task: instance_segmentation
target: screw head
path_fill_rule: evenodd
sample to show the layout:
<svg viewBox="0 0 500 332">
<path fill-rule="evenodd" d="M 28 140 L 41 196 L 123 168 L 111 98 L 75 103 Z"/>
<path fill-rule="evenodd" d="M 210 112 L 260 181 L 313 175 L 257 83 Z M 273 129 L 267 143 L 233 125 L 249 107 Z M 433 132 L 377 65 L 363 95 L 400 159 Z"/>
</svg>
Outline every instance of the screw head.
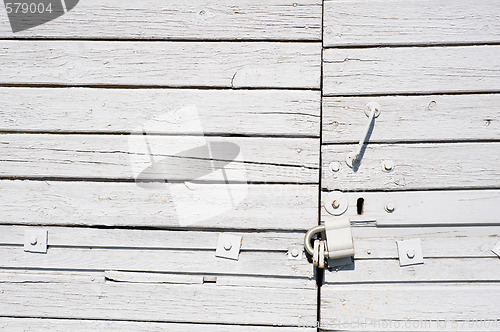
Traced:
<svg viewBox="0 0 500 332">
<path fill-rule="evenodd" d="M 411 249 L 407 251 L 407 257 L 411 259 L 415 257 L 415 251 L 412 249 Z"/>
<path fill-rule="evenodd" d="M 329 165 L 329 167 L 332 172 L 336 172 L 340 171 L 341 165 L 339 162 L 331 162 Z"/>
<path fill-rule="evenodd" d="M 229 242 L 225 242 L 224 245 L 224 249 L 227 251 L 231 250 L 232 246 L 233 245 Z"/>
<path fill-rule="evenodd" d="M 340 204 L 337 200 L 333 200 L 331 205 L 332 205 L 333 208 L 337 209 L 340 205 Z"/>
<path fill-rule="evenodd" d="M 291 252 L 292 257 L 298 257 L 299 253 L 298 249 L 293 249 Z"/>
<path fill-rule="evenodd" d="M 37 236 L 33 236 L 32 238 L 31 236 L 30 243 L 30 244 L 34 246 L 36 245 L 38 241 L 36 237 Z"/>
<path fill-rule="evenodd" d="M 390 201 L 388 201 L 385 206 L 385 210 L 390 213 L 394 212 L 396 208 L 396 206 L 394 202 Z"/>
<path fill-rule="evenodd" d="M 389 172 L 393 170 L 394 166 L 394 162 L 391 160 L 386 160 L 382 162 L 382 167 L 384 171 Z"/>
</svg>

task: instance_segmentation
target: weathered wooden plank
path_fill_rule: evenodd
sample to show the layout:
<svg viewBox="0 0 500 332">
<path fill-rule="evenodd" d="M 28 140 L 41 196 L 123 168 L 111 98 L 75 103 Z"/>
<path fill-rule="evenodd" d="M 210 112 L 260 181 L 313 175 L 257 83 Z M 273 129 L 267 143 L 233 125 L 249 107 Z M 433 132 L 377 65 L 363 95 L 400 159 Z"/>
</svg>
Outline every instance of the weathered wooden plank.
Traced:
<svg viewBox="0 0 500 332">
<path fill-rule="evenodd" d="M 349 95 L 411 93 L 484 92 L 495 92 L 500 90 L 500 62 L 498 58 L 500 46 L 464 46 L 460 47 L 418 47 L 384 48 L 328 49 L 324 50 L 324 66 L 323 95 Z"/>
<path fill-rule="evenodd" d="M 421 239 L 424 257 L 432 257 L 436 258 L 447 257 L 485 257 L 496 258 L 499 257 L 491 251 L 500 240 L 500 234 L 497 229 L 494 234 L 487 236 L 480 237 L 476 236 L 469 236 L 455 237 L 451 235 L 447 237 L 444 235 L 431 237 L 427 234 L 426 237 L 415 235 L 415 228 L 409 228 L 405 237 L 375 237 L 367 239 L 359 239 L 354 236 L 355 250 L 355 258 L 398 258 L 398 254 L 396 242 L 400 240 L 417 238 Z"/>
<path fill-rule="evenodd" d="M 498 1 L 482 0 L 471 0 L 467 1 L 453 0 L 427 0 L 407 1 L 401 0 L 383 1 L 345 0 L 347 1 L 324 1 L 324 43 L 325 47 L 336 46 L 375 45 L 455 44 L 470 43 L 492 43 L 500 41 L 500 6 Z"/>
<path fill-rule="evenodd" d="M 101 229 L 74 227 L 39 227 L 48 231 L 49 235 L 48 245 L 53 246 L 75 247 L 122 248 L 192 249 L 215 250 L 220 232 L 191 230 L 187 231 L 177 230 L 145 230 L 123 229 Z M 243 238 L 241 246 L 241 250 L 287 251 L 290 246 L 302 245 L 305 232 L 283 232 L 255 231 L 253 232 L 229 232 L 229 233 Z M 24 244 L 25 232 L 39 228 L 31 226 L 18 226 L 0 225 L 0 244 L 19 245 Z"/>
<path fill-rule="evenodd" d="M 487 284 L 480 284 L 468 283 L 464 284 L 441 285 L 437 284 L 411 285 L 406 284 L 370 285 L 325 285 L 322 289 L 321 310 L 322 316 L 321 327 L 326 330 L 344 330 L 357 331 L 361 330 L 382 331 L 390 331 L 413 330 L 421 331 L 452 330 L 468 330 L 473 331 L 484 330 L 497 331 L 500 325 L 497 308 L 500 304 L 500 290 L 497 283 Z"/>
<path fill-rule="evenodd" d="M 319 88 L 321 60 L 321 45 L 316 43 L 206 42 L 142 42 L 68 41 L 1 41 L 0 46 L 0 84 L 18 84 L 97 85 L 155 86 L 168 87 L 278 88 Z"/>
<path fill-rule="evenodd" d="M 188 250 L 134 249 L 70 248 L 53 247 L 48 249 L 46 254 L 29 253 L 24 251 L 22 246 L 1 246 L 0 266 L 6 268 L 20 268 L 88 270 L 96 270 L 100 271 L 109 270 L 142 271 L 146 272 L 191 273 L 252 275 L 265 276 L 289 276 L 307 278 L 312 277 L 313 268 L 305 256 L 298 260 L 288 258 L 287 252 L 242 251 L 239 256 L 239 260 L 232 260 L 215 256 L 215 250 Z"/>
<path fill-rule="evenodd" d="M 106 133 L 128 133 L 142 126 L 148 134 L 164 134 L 175 135 L 203 134 L 282 135 L 319 137 L 320 95 L 319 91 L 257 90 L 206 90 L 136 89 L 54 88 L 0 88 L 0 93 L 3 97 L 0 107 L 0 131 L 12 131 Z"/>
<path fill-rule="evenodd" d="M 346 156 L 357 148 L 353 145 L 326 145 L 322 147 L 323 163 L 323 181 L 324 187 L 330 190 L 351 190 L 430 189 L 496 188 L 500 188 L 500 167 L 497 157 L 500 153 L 500 145 L 497 141 L 493 143 L 446 143 L 414 144 L 371 144 L 365 145 L 359 166 L 353 170 L 345 164 Z M 391 172 L 384 172 L 381 164 L 386 160 L 392 160 L 395 166 Z M 330 162 L 341 162 L 341 170 L 333 173 L 329 168 Z"/>
<path fill-rule="evenodd" d="M 45 283 L 1 284 L 1 295 L 0 310 L 4 316 L 54 318 L 93 319 L 174 322 L 237 324 L 304 326 L 304 322 L 316 322 L 316 291 L 312 289 L 293 289 L 221 286 L 214 284 L 193 285 L 147 284 L 112 282 L 74 283 Z"/>
<path fill-rule="evenodd" d="M 317 0 L 299 0 L 295 1 L 281 0 L 234 1 L 222 0 L 216 3 L 206 0 L 185 1 L 171 0 L 159 2 L 152 0 L 131 0 L 106 3 L 96 0 L 80 1 L 77 6 L 67 13 L 53 21 L 22 32 L 13 33 L 7 20 L 2 20 L 0 31 L 0 38 L 66 38 L 89 39 L 147 39 L 170 40 L 174 39 L 201 40 L 250 40 L 254 39 L 265 40 L 321 40 L 322 2 Z"/>
<path fill-rule="evenodd" d="M 376 119 L 368 141 L 373 142 L 441 141 L 462 140 L 500 140 L 500 94 L 481 94 L 479 95 L 450 95 L 416 96 L 353 97 L 339 98 L 329 97 L 323 99 L 323 120 L 322 143 L 347 143 L 358 142 L 366 124 L 367 120 L 364 110 L 366 105 L 370 102 L 376 102 L 381 106 L 382 112 Z"/>
<path fill-rule="evenodd" d="M 463 282 L 482 281 L 500 281 L 500 261 L 497 256 L 493 258 L 468 258 L 440 259 L 424 258 L 424 264 L 400 267 L 398 259 L 369 259 L 355 260 L 353 264 L 339 267 L 332 271 L 325 272 L 325 281 L 328 283 L 366 283 L 389 282 L 455 282 L 459 281 Z M 443 242 L 443 247 L 447 244 Z"/>
<path fill-rule="evenodd" d="M 445 191 L 421 191 L 342 193 L 335 194 L 336 197 L 342 197 L 348 205 L 347 211 L 342 216 L 351 220 L 352 224 L 358 225 L 397 226 L 438 225 L 500 225 L 500 208 L 498 203 L 500 199 L 500 190 L 457 190 Z M 321 219 L 327 222 L 336 218 L 325 211 L 325 204 L 332 204 L 326 200 L 334 198 L 323 192 Z M 392 202 L 394 206 L 394 211 L 389 213 L 385 209 L 387 202 Z M 360 215 L 357 210 L 359 198 L 363 199 Z M 479 234 L 484 236 L 484 232 L 479 233 L 475 227 L 474 233 L 469 233 L 469 235 Z M 412 228 L 416 231 L 426 233 L 422 228 Z M 395 231 L 392 229 L 381 232 L 391 232 L 385 234 L 391 234 Z M 455 231 L 455 228 L 449 228 L 447 232 Z"/>
<path fill-rule="evenodd" d="M 255 326 L 231 325 L 201 324 L 175 323 L 142 322 L 124 321 L 96 320 L 56 319 L 22 318 L 0 317 L 0 326 L 6 331 L 19 331 L 42 332 L 48 331 L 61 332 L 69 331 L 78 332 L 98 331 L 119 332 L 127 331 L 142 332 L 161 331 L 182 332 L 186 331 L 199 332 L 211 331 L 216 332 L 301 332 L 315 332 L 316 328 L 296 327 L 277 327 Z"/>
<path fill-rule="evenodd" d="M 203 137 L 162 136 L 142 135 L 74 135 L 18 134 L 1 134 L 0 139 L 0 175 L 6 177 L 49 177 L 115 179 L 128 179 L 182 181 L 204 180 L 227 182 L 278 182 L 313 183 L 318 182 L 319 140 L 314 138 Z M 207 143 L 212 144 L 210 154 L 205 147 Z M 220 169 L 224 169 L 226 173 L 221 173 Z"/>
<path fill-rule="evenodd" d="M 133 183 L 33 181 L 16 181 L 2 180 L 0 184 L 0 191 L 2 199 L 2 212 L 0 223 L 5 224 L 49 225 L 87 225 L 158 227 L 172 228 L 186 226 L 204 228 L 253 229 L 307 229 L 317 224 L 318 214 L 318 188 L 314 185 L 255 185 L 233 184 L 227 185 L 231 193 L 243 193 L 243 200 L 227 207 L 223 198 L 219 201 L 207 198 L 207 194 L 220 192 L 225 185 L 209 184 L 204 185 L 188 184 L 193 195 L 188 197 L 177 191 L 173 191 L 168 188 L 142 188 Z M 191 204 L 192 215 L 179 215 L 176 210 L 176 204 L 186 201 Z M 200 209 L 207 214 L 219 205 L 218 213 L 198 218 Z M 125 233 L 121 233 L 124 243 L 129 244 L 133 243 Z M 106 233 L 102 233 L 102 242 L 108 241 Z M 82 244 L 87 240 L 83 238 L 74 242 Z M 154 243 L 161 240 L 150 240 Z M 156 237 L 152 234 L 147 236 Z"/>
</svg>

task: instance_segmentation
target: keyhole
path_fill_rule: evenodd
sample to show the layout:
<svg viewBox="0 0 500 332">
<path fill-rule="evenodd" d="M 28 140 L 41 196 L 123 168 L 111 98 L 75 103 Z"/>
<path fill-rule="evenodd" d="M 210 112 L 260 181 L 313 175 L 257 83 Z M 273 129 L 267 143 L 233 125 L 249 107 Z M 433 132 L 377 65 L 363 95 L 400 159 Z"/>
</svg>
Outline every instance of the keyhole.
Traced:
<svg viewBox="0 0 500 332">
<path fill-rule="evenodd" d="M 364 212 L 363 211 L 364 199 L 362 198 L 358 198 L 357 203 L 357 214 L 360 215 Z"/>
</svg>

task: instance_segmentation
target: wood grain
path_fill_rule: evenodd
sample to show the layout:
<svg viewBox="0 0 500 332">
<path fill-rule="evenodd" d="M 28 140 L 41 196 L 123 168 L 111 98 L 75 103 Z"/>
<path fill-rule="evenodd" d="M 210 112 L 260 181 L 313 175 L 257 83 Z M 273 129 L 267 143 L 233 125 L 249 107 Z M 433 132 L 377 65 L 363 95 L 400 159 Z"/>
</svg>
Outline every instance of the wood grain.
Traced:
<svg viewBox="0 0 500 332">
<path fill-rule="evenodd" d="M 217 192 L 226 185 L 209 184 L 203 185 L 188 184 L 193 194 L 189 200 L 178 192 L 163 188 L 142 188 L 133 183 L 91 182 L 27 181 L 16 181 L 2 180 L 0 184 L 2 199 L 2 214 L 0 221 L 3 224 L 52 225 L 81 225 L 126 226 L 172 228 L 181 227 L 181 221 L 175 210 L 177 201 L 184 199 L 192 204 L 193 213 L 197 214 L 195 206 L 205 210 L 206 204 L 211 205 L 213 200 L 208 200 L 207 192 Z M 246 192 L 247 196 L 242 202 L 215 215 L 183 226 L 206 228 L 251 229 L 307 229 L 317 224 L 318 214 L 318 189 L 316 185 L 246 185 L 230 184 L 230 192 Z M 125 233 L 121 233 L 124 243 L 130 244 Z M 98 237 L 106 238 L 106 230 Z M 85 241 L 84 237 L 78 241 Z"/>
<path fill-rule="evenodd" d="M 355 171 L 345 165 L 345 161 L 347 154 L 355 150 L 355 145 L 327 145 L 322 147 L 323 161 L 323 186 L 330 190 L 394 190 L 429 189 L 500 188 L 500 168 L 497 157 L 500 152 L 500 143 L 487 143 L 397 144 L 368 144 L 362 153 L 360 165 Z M 392 172 L 384 172 L 381 167 L 384 160 L 392 160 L 395 165 Z M 342 167 L 339 172 L 334 173 L 329 170 L 329 162 L 341 162 Z"/>
<path fill-rule="evenodd" d="M 336 98 L 332 97 L 323 98 L 323 120 L 322 143 L 349 143 L 358 142 L 366 124 L 367 120 L 364 110 L 367 104 L 371 102 L 377 102 L 380 106 L 382 111 L 380 116 L 376 118 L 369 140 L 371 142 L 389 142 L 475 140 L 500 140 L 500 94 L 481 94 L 479 95 L 447 95 L 413 96 L 357 97 Z"/>
<path fill-rule="evenodd" d="M 318 178 L 319 139 L 301 138 L 198 137 L 135 135 L 55 135 L 33 134 L 0 134 L 0 175 L 6 177 L 47 177 L 117 179 L 128 179 L 182 181 L 210 181 L 233 182 L 238 181 L 265 182 L 316 183 Z M 208 143 L 220 144 L 212 149 L 218 155 L 213 158 L 208 158 L 203 150 L 194 150 Z M 226 175 L 219 172 L 208 172 L 210 165 L 226 169 Z"/>
<path fill-rule="evenodd" d="M 500 41 L 500 6 L 497 1 L 485 0 L 471 0 L 467 1 L 453 0 L 419 0 L 415 1 L 395 0 L 386 1 L 382 0 L 370 1 L 354 0 L 344 1 L 324 1 L 324 43 L 325 47 L 367 45 L 412 45 L 419 44 L 426 45 L 441 44 L 494 43 Z"/>
<path fill-rule="evenodd" d="M 321 310 L 322 314 L 322 328 L 326 330 L 338 330 L 339 326 L 351 331 L 399 331 L 408 329 L 422 331 L 449 330 L 447 331 L 465 330 L 474 331 L 483 330 L 498 331 L 497 308 L 500 303 L 500 291 L 496 283 L 486 284 L 430 284 L 414 285 L 410 284 L 360 285 L 327 285 L 322 288 Z"/>
<path fill-rule="evenodd" d="M 188 250 L 134 249 L 92 248 L 79 248 L 49 247 L 46 254 L 29 253 L 24 251 L 22 246 L 1 246 L 0 266 L 6 268 L 35 269 L 80 270 L 97 271 L 114 270 L 148 272 L 215 274 L 249 275 L 256 276 L 289 276 L 297 278 L 311 278 L 313 274 L 313 268 L 304 255 L 300 260 L 289 259 L 287 252 L 244 251 L 240 252 L 238 261 L 215 256 L 215 250 Z"/>
<path fill-rule="evenodd" d="M 198 40 L 321 40 L 321 24 L 322 2 L 317 0 L 298 0 L 294 1 L 280 0 L 262 0 L 242 1 L 220 0 L 215 3 L 208 0 L 196 0 L 187 2 L 178 0 L 171 0 L 159 2 L 152 0 L 126 0 L 104 3 L 97 0 L 88 0 L 80 2 L 69 12 L 53 21 L 28 30 L 13 34 L 7 20 L 2 20 L 0 31 L 0 38 L 60 38 L 83 39 L 104 39 L 173 40 L 177 39 Z"/>
<path fill-rule="evenodd" d="M 238 325 L 193 324 L 183 323 L 162 323 L 123 321 L 99 320 L 52 319 L 28 318 L 20 318 L 0 317 L 0 325 L 7 331 L 20 331 L 27 330 L 31 332 L 60 331 L 86 332 L 91 331 L 97 331 L 120 332 L 127 331 L 142 332 L 161 331 L 182 332 L 186 331 L 199 332 L 209 331 L 218 332 L 303 332 L 315 332 L 316 328 L 286 327 L 244 326 Z"/>
<path fill-rule="evenodd" d="M 146 89 L 102 89 L 80 88 L 0 88 L 0 93 L 3 97 L 0 107 L 0 131 L 35 132 L 123 133 L 128 133 L 143 125 L 148 134 L 191 135 L 226 135 L 231 134 L 276 136 L 281 135 L 319 137 L 320 131 L 320 91 L 258 90 L 234 90 Z"/>
<path fill-rule="evenodd" d="M 321 47 L 319 43 L 211 42 L 181 42 L 79 41 L 0 41 L 0 84 L 73 85 L 109 85 L 175 87 L 264 88 L 297 88 L 318 89 L 320 85 Z"/>
<path fill-rule="evenodd" d="M 461 225 L 490 225 L 500 225 L 500 208 L 498 203 L 500 199 L 500 190 L 440 190 L 438 191 L 419 191 L 385 192 L 341 193 L 336 193 L 335 198 L 345 199 L 348 205 L 348 209 L 342 217 L 349 218 L 354 225 L 397 226 L 405 227 L 412 226 Z M 325 204 L 331 204 L 333 197 L 328 197 L 326 193 L 322 194 L 322 221 L 336 220 L 334 216 L 330 215 L 324 208 Z M 387 202 L 392 202 L 396 208 L 390 213 L 385 210 Z M 361 215 L 357 210 L 357 203 L 359 198 L 363 199 Z M 455 229 L 450 228 L 449 232 Z"/>
<path fill-rule="evenodd" d="M 460 47 L 418 47 L 384 48 L 334 49 L 325 49 L 324 54 L 324 64 L 323 95 L 350 96 L 368 94 L 438 93 L 458 92 L 462 93 L 475 92 L 496 92 L 500 90 L 500 62 L 497 57 L 500 46 L 462 46 Z"/>
<path fill-rule="evenodd" d="M 480 259 L 472 258 L 438 259 L 424 258 L 424 264 L 400 267 L 398 259 L 371 259 L 355 260 L 354 264 L 339 267 L 331 272 L 325 272 L 325 281 L 332 284 L 357 283 L 367 283 L 371 284 L 383 282 L 438 282 L 445 283 L 461 281 L 459 282 L 499 281 L 500 261 L 497 257 Z"/>
<path fill-rule="evenodd" d="M 77 227 L 52 227 L 41 227 L 50 234 L 48 244 L 52 246 L 105 248 L 135 248 L 166 249 L 215 250 L 220 232 L 213 231 L 179 230 L 148 230 L 126 229 L 100 229 Z M 277 232 L 265 231 L 243 232 L 228 232 L 243 238 L 241 250 L 280 251 L 287 251 L 290 246 L 299 246 L 303 244 L 304 232 Z M 0 244 L 19 245 L 24 245 L 24 233 L 39 227 L 0 225 Z"/>
<path fill-rule="evenodd" d="M 188 320 L 193 323 L 223 324 L 304 326 L 305 322 L 316 322 L 316 293 L 315 289 L 307 290 L 222 286 L 211 284 L 196 285 L 142 284 L 134 284 L 114 282 L 75 283 L 29 283 L 17 284 L 7 283 L 1 284 L 2 296 L 0 307 L 3 316 L 82 319 L 95 320 L 120 320 L 170 322 L 184 322 Z"/>
</svg>

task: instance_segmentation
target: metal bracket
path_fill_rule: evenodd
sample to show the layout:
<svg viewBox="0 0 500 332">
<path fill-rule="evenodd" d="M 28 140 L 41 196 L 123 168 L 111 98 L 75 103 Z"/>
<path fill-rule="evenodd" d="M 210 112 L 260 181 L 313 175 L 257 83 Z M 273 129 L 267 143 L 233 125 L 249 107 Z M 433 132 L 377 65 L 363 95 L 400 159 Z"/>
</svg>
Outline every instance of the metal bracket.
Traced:
<svg viewBox="0 0 500 332">
<path fill-rule="evenodd" d="M 423 258 L 421 240 L 419 239 L 411 239 L 409 240 L 397 241 L 398 252 L 399 256 L 400 266 L 405 266 L 419 264 L 424 264 Z"/>
<path fill-rule="evenodd" d="M 216 250 L 215 256 L 218 257 L 226 258 L 234 260 L 238 260 L 242 241 L 242 237 L 223 233 L 220 233 Z"/>
<path fill-rule="evenodd" d="M 25 231 L 24 242 L 24 251 L 29 252 L 43 253 L 47 253 L 47 247 L 48 231 L 41 229 L 29 229 Z"/>
</svg>

